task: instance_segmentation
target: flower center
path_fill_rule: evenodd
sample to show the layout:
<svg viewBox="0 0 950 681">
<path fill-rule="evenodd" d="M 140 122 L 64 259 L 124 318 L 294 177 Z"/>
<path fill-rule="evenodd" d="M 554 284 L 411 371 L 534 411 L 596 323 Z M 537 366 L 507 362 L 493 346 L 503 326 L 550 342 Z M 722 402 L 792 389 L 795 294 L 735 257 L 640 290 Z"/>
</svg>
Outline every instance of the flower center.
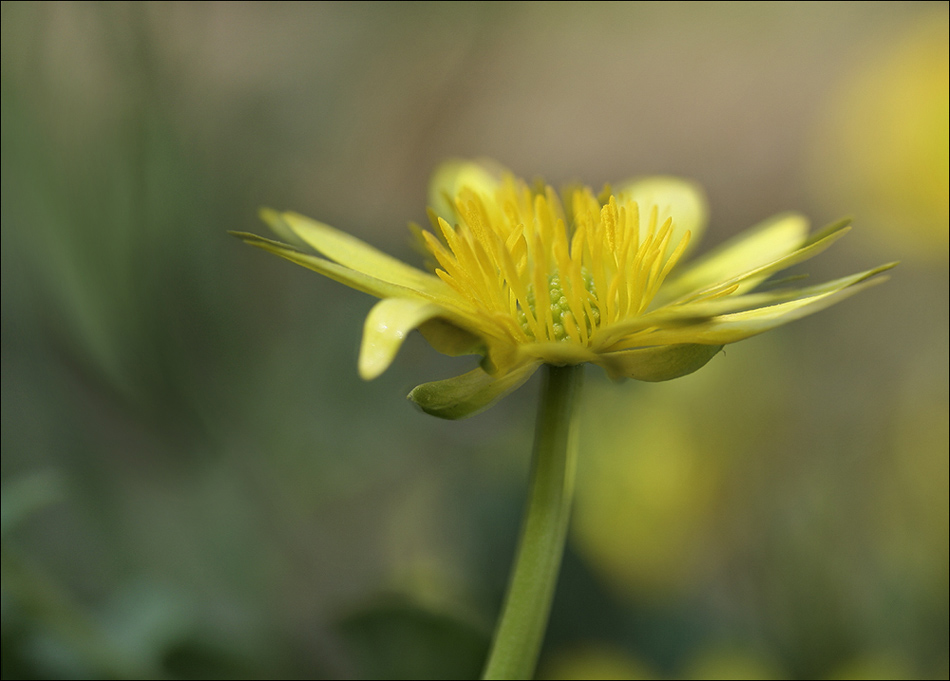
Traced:
<svg viewBox="0 0 950 681">
<path fill-rule="evenodd" d="M 553 324 L 552 325 L 554 340 L 562 341 L 570 338 L 564 324 L 576 324 L 570 303 L 564 291 L 558 274 L 554 273 L 548 276 L 548 291 Z M 596 288 L 591 274 L 586 268 L 582 268 L 581 273 L 586 291 L 590 300 L 590 314 L 584 314 L 584 321 L 588 337 L 600 322 L 600 310 L 596 303 Z M 519 324 L 527 337 L 538 341 L 524 311 L 519 307 L 517 314 Z M 527 291 L 527 306 L 532 316 L 537 318 L 536 299 L 533 285 L 529 285 Z"/>
<path fill-rule="evenodd" d="M 661 221 L 656 205 L 638 203 L 625 196 L 597 198 L 589 188 L 575 188 L 563 201 L 551 187 L 533 188 L 507 177 L 493 190 L 479 192 L 464 186 L 454 198 L 454 225 L 433 212 L 429 214 L 436 234 L 419 230 L 425 246 L 437 262 L 436 274 L 457 293 L 459 308 L 465 310 L 478 333 L 504 343 L 525 344 L 563 342 L 595 350 L 611 342 L 611 335 L 603 333 L 609 326 L 644 314 L 665 277 L 687 246 L 688 232 L 672 244 L 673 224 L 669 217 Z"/>
</svg>

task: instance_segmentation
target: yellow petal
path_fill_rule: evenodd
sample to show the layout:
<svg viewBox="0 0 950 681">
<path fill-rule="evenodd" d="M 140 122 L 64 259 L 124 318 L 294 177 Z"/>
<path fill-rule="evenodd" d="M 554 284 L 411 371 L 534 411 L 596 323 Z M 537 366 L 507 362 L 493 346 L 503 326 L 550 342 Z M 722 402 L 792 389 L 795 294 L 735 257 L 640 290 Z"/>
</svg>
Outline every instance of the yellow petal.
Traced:
<svg viewBox="0 0 950 681">
<path fill-rule="evenodd" d="M 540 361 L 521 365 L 506 373 L 493 376 L 478 368 L 465 374 L 452 378 L 420 385 L 411 391 L 408 397 L 424 411 L 432 415 L 448 419 L 466 418 L 489 408 L 499 400 L 525 383 L 540 365 Z"/>
<path fill-rule="evenodd" d="M 670 301 L 749 271 L 753 271 L 793 252 L 805 243 L 808 231 L 808 221 L 798 214 L 784 214 L 773 217 L 730 240 L 688 265 L 676 276 L 666 282 L 658 297 L 658 302 Z"/>
<path fill-rule="evenodd" d="M 279 213 L 269 209 L 263 209 L 260 216 L 278 233 L 291 232 L 316 251 L 341 265 L 381 280 L 416 290 L 439 294 L 446 292 L 446 285 L 433 275 L 406 264 L 372 247 L 361 240 L 322 223 L 291 212 Z"/>
<path fill-rule="evenodd" d="M 803 290 L 796 299 L 755 309 L 716 316 L 707 321 L 678 328 L 664 328 L 631 337 L 630 341 L 649 346 L 663 344 L 694 343 L 718 345 L 736 342 L 824 309 L 868 287 L 885 281 L 887 277 L 872 277 L 894 266 L 894 263 Z"/>
<path fill-rule="evenodd" d="M 749 270 L 706 289 L 701 293 L 706 294 L 727 291 L 742 294 L 753 289 L 774 274 L 813 257 L 827 249 L 836 241 L 844 236 L 850 229 L 849 221 L 845 220 L 835 224 L 811 237 L 799 248 L 790 253 L 757 268 Z"/>
<path fill-rule="evenodd" d="M 702 307 L 692 307 L 684 305 L 664 308 L 607 326 L 596 339 L 596 347 L 600 349 L 607 349 L 620 343 L 625 336 L 630 336 L 642 331 L 657 328 L 675 328 L 707 321 L 716 314 Z"/>
<path fill-rule="evenodd" d="M 666 306 L 630 321 L 617 324 L 610 327 L 611 331 L 624 330 L 629 334 L 652 327 L 671 328 L 706 321 L 718 316 L 760 308 L 828 293 L 847 287 L 893 267 L 897 263 L 892 263 L 864 272 L 820 284 L 795 289 L 787 288 L 779 288 L 742 294 L 733 293 L 722 297 L 675 304 Z"/>
<path fill-rule="evenodd" d="M 490 161 L 477 162 L 461 160 L 451 160 L 443 163 L 437 168 L 430 181 L 428 199 L 429 205 L 436 215 L 444 219 L 454 226 L 460 221 L 455 208 L 454 200 L 465 186 L 478 194 L 492 195 L 499 185 L 504 169 Z"/>
<path fill-rule="evenodd" d="M 641 219 L 648 215 L 653 205 L 658 207 L 657 225 L 661 225 L 669 217 L 673 217 L 674 227 L 669 242 L 674 245 L 679 244 L 686 232 L 690 232 L 690 240 L 685 252 L 689 252 L 700 240 L 707 222 L 708 210 L 704 192 L 699 186 L 685 179 L 665 176 L 630 179 L 619 186 L 617 194 L 620 199 L 629 198 L 637 202 L 640 210 Z"/>
<path fill-rule="evenodd" d="M 443 312 L 442 308 L 429 302 L 417 299 L 397 298 L 383 299 L 373 307 L 365 320 L 363 337 L 358 364 L 360 374 L 363 379 L 370 380 L 382 374 L 390 365 L 409 332 Z"/>
<path fill-rule="evenodd" d="M 252 246 L 256 246 L 321 274 L 355 289 L 380 298 L 391 297 L 420 298 L 432 301 L 438 297 L 431 293 L 380 279 L 322 258 L 301 252 L 285 244 L 248 233 L 238 232 L 229 232 Z"/>
<path fill-rule="evenodd" d="M 289 225 L 283 218 L 281 213 L 268 208 L 261 208 L 259 211 L 259 217 L 266 223 L 273 233 L 277 235 L 281 241 L 285 242 L 295 248 L 305 251 L 309 251 L 310 247 L 308 243 L 301 238 Z"/>
</svg>

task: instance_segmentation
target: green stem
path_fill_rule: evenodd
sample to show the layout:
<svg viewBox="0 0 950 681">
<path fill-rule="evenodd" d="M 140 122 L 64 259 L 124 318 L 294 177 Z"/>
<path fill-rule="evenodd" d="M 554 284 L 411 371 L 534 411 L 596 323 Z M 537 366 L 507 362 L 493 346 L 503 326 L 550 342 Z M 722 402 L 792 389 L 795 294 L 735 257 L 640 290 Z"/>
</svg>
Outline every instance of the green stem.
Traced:
<svg viewBox="0 0 950 681">
<path fill-rule="evenodd" d="M 565 544 L 573 492 L 576 461 L 576 431 L 573 416 L 583 373 L 583 365 L 562 367 L 546 366 L 536 427 L 529 496 L 507 594 L 484 673 L 483 679 L 529 679 L 533 676 L 547 623 Z"/>
</svg>

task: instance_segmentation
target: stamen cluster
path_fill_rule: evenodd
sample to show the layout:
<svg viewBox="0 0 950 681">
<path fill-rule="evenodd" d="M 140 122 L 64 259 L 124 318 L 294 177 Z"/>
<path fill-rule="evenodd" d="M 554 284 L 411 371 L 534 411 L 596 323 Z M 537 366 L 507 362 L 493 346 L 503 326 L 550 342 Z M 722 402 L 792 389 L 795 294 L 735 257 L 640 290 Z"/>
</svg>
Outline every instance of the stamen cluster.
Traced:
<svg viewBox="0 0 950 681">
<path fill-rule="evenodd" d="M 549 186 L 538 192 L 509 176 L 488 197 L 464 188 L 453 202 L 460 222 L 451 226 L 444 218 L 429 214 L 438 236 L 423 231 L 424 243 L 439 265 L 436 274 L 447 283 L 473 312 L 491 323 L 499 335 L 509 337 L 516 343 L 568 342 L 599 350 L 610 342 L 609 335 L 600 332 L 610 324 L 643 314 L 665 278 L 683 252 L 690 238 L 687 231 L 671 249 L 672 218 L 658 224 L 656 207 L 642 217 L 637 202 L 610 194 L 600 202 L 588 188 L 576 188 L 567 197 L 568 215 L 558 194 Z"/>
</svg>

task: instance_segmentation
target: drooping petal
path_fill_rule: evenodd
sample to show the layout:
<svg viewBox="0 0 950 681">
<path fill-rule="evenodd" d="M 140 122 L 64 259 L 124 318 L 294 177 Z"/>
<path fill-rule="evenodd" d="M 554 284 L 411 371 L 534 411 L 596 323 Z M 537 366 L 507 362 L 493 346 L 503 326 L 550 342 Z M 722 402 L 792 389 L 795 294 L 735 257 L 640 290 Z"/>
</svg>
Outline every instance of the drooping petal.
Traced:
<svg viewBox="0 0 950 681">
<path fill-rule="evenodd" d="M 387 298 L 376 304 L 366 318 L 358 365 L 360 376 L 367 381 L 381 375 L 390 365 L 409 332 L 444 312 L 443 308 L 424 300 L 408 298 Z"/>
<path fill-rule="evenodd" d="M 289 231 L 312 248 L 336 263 L 381 280 L 416 290 L 437 294 L 445 293 L 446 285 L 433 275 L 406 264 L 376 249 L 357 238 L 322 223 L 291 212 L 280 213 L 269 209 L 262 209 L 261 216 L 277 233 L 284 234 Z"/>
<path fill-rule="evenodd" d="M 706 226 L 708 210 L 705 194 L 699 186 L 682 178 L 663 176 L 636 178 L 619 185 L 618 194 L 621 199 L 630 198 L 638 203 L 642 221 L 653 205 L 657 206 L 658 212 L 657 224 L 661 224 L 669 217 L 673 217 L 674 227 L 669 242 L 674 245 L 679 244 L 686 232 L 690 232 L 690 240 L 685 251 L 687 253 L 698 244 Z"/>
<path fill-rule="evenodd" d="M 392 297 L 417 298 L 433 301 L 439 297 L 430 292 L 387 281 L 319 257 L 301 252 L 285 244 L 248 233 L 238 232 L 229 232 L 247 243 L 280 256 L 290 261 L 312 270 L 355 289 L 380 298 Z"/>
<path fill-rule="evenodd" d="M 460 419 L 474 415 L 486 409 L 525 383 L 540 365 L 540 362 L 529 362 L 521 365 L 506 373 L 492 376 L 480 368 L 453 378 L 419 385 L 411 391 L 408 397 L 424 411 L 432 415 L 448 419 Z"/>
<path fill-rule="evenodd" d="M 612 379 L 629 378 L 645 381 L 656 382 L 669 380 L 690 374 L 703 366 L 722 349 L 722 345 L 676 344 L 633 349 L 603 354 L 597 361 L 607 372 Z"/>
<path fill-rule="evenodd" d="M 805 243 L 808 231 L 808 221 L 798 214 L 784 214 L 773 217 L 742 233 L 689 264 L 674 277 L 666 282 L 657 298 L 657 302 L 664 303 L 766 265 L 793 252 Z"/>
</svg>

